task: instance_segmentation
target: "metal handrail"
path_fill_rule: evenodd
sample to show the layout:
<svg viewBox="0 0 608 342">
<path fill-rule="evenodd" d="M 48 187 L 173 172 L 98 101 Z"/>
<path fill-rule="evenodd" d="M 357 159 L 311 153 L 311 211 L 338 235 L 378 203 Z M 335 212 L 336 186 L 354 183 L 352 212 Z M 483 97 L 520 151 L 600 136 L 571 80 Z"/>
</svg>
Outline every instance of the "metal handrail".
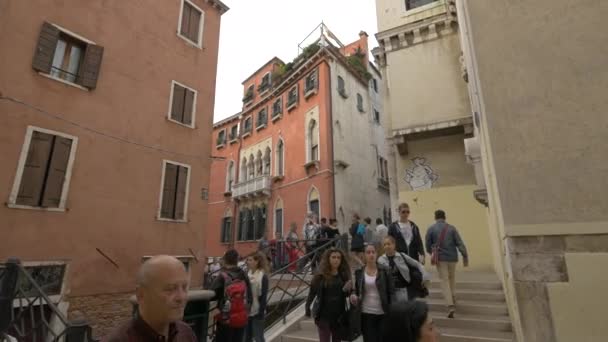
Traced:
<svg viewBox="0 0 608 342">
<path fill-rule="evenodd" d="M 269 281 L 275 281 L 275 284 L 269 288 L 267 296 L 268 306 L 274 306 L 271 310 L 267 311 L 265 317 L 271 320 L 266 322 L 265 332 L 277 324 L 285 324 L 287 315 L 295 309 L 305 299 L 305 295 L 310 287 L 312 281 L 307 278 L 312 275 L 315 270 L 312 266 L 320 259 L 320 255 L 332 246 L 339 243 L 341 248 L 347 249 L 348 245 L 348 235 L 344 234 L 333 239 L 317 240 L 302 240 L 292 241 L 300 251 L 306 246 L 306 242 L 314 241 L 317 242 L 323 242 L 320 246 L 316 246 L 314 250 L 299 256 L 298 258 L 271 272 Z M 215 322 L 211 313 L 218 308 L 219 302 L 214 306 L 210 306 L 209 312 L 210 324 L 208 327 L 208 336 L 212 338 L 215 334 Z M 259 252 L 260 251 L 256 251 L 242 258 L 245 259 L 249 256 Z M 304 260 L 307 264 L 301 265 Z M 286 287 L 283 283 L 287 282 Z M 295 271 L 291 270 L 295 267 Z M 296 286 L 292 286 L 295 282 Z"/>
<path fill-rule="evenodd" d="M 15 334 L 18 340 L 27 339 L 33 341 L 60 341 L 64 339 L 69 342 L 68 334 L 76 329 L 83 329 L 90 332 L 90 327 L 84 322 L 70 322 L 68 319 L 53 302 L 38 283 L 34 279 L 21 263 L 16 259 L 10 259 L 5 263 L 0 263 L 0 267 L 4 266 L 4 273 L 11 272 L 17 272 L 17 276 L 25 281 L 14 289 L 9 303 L 10 307 L 10 322 L 5 331 L 0 331 L 0 337 L 3 334 Z M 45 308 L 47 308 L 58 321 L 55 329 L 46 317 Z M 23 289 L 27 284 L 28 292 Z M 86 333 L 84 335 L 89 335 L 88 340 L 91 340 L 90 334 Z M 30 292 L 34 293 L 33 297 Z"/>
</svg>

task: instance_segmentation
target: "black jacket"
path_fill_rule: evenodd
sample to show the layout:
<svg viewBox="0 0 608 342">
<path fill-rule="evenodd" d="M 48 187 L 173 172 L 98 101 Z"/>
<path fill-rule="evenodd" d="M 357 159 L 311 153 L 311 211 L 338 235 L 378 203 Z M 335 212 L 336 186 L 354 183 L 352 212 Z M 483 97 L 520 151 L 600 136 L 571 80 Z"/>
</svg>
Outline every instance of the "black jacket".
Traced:
<svg viewBox="0 0 608 342">
<path fill-rule="evenodd" d="M 226 273 L 231 279 L 235 280 L 237 279 L 245 281 L 247 288 L 247 297 L 246 302 L 250 307 L 253 301 L 253 297 L 250 283 L 249 278 L 245 272 L 245 271 L 236 266 L 233 268 L 222 268 L 219 275 L 215 278 L 211 286 L 211 290 L 215 292 L 215 296 L 210 300 L 218 302 L 218 307 L 221 307 L 224 299 L 225 286 L 225 282 L 224 278 L 221 273 Z"/>
<path fill-rule="evenodd" d="M 387 268 L 381 265 L 377 265 L 378 269 L 376 280 L 376 284 L 380 297 L 382 308 L 385 313 L 388 313 L 393 295 L 395 291 L 393 280 Z M 361 304 L 365 295 L 364 276 L 364 271 L 365 265 L 363 267 L 355 271 L 355 293 L 359 298 L 358 304 L 361 305 Z"/>
<path fill-rule="evenodd" d="M 409 221 L 412 227 L 412 232 L 413 236 L 409 248 L 408 247 L 406 242 L 401 233 L 401 231 L 398 220 L 390 224 L 388 231 L 388 235 L 393 237 L 396 241 L 396 251 L 404 253 L 416 260 L 419 260 L 419 255 L 425 256 L 425 252 L 420 232 L 418 227 L 413 221 Z"/>
<path fill-rule="evenodd" d="M 327 286 L 322 275 L 318 274 L 313 278 L 305 306 L 306 316 L 311 317 L 311 316 L 315 319 L 319 319 L 325 303 L 327 303 L 329 299 L 325 290 Z M 339 283 L 330 283 L 329 286 L 337 286 L 341 289 L 348 280 L 341 277 Z M 345 304 L 346 298 L 350 295 L 350 291 L 348 292 L 341 292 L 341 298 L 343 303 Z M 311 305 L 315 300 L 315 302 L 311 312 Z M 341 305 L 341 310 L 344 311 L 344 305 Z"/>
</svg>

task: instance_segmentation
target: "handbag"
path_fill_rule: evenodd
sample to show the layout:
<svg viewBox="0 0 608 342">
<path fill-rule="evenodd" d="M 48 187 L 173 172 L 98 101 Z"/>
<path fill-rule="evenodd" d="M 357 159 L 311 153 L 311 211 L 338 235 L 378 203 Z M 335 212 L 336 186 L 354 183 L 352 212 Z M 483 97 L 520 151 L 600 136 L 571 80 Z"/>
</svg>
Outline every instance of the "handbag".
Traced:
<svg viewBox="0 0 608 342">
<path fill-rule="evenodd" d="M 408 291 L 408 295 L 409 299 L 418 298 L 424 298 L 429 295 L 429 291 L 423 284 L 423 275 L 417 265 L 413 265 L 407 262 L 408 259 L 405 257 L 403 253 L 400 253 L 402 257 L 408 266 L 409 271 L 410 275 L 410 281 L 407 287 Z"/>
<path fill-rule="evenodd" d="M 361 335 L 360 312 L 359 306 L 350 305 L 349 300 L 346 300 L 344 313 L 339 317 L 337 321 L 336 332 L 337 337 L 342 341 L 353 341 Z"/>
<path fill-rule="evenodd" d="M 431 264 L 434 265 L 439 265 L 439 254 L 440 246 L 445 238 L 446 234 L 447 234 L 448 226 L 446 223 L 443 229 L 440 234 L 438 242 L 432 247 L 431 260 Z"/>
</svg>

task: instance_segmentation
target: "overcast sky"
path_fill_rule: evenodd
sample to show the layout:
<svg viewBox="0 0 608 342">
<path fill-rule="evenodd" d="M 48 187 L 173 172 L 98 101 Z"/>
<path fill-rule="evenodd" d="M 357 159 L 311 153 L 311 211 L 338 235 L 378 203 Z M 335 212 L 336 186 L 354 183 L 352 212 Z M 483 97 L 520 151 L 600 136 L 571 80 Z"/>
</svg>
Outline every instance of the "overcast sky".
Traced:
<svg viewBox="0 0 608 342">
<path fill-rule="evenodd" d="M 215 122 L 241 111 L 243 90 L 241 83 L 261 66 L 275 56 L 288 63 L 298 54 L 298 45 L 322 20 L 344 45 L 358 39 L 358 33 L 362 30 L 368 33 L 370 49 L 378 45 L 374 36 L 377 31 L 375 4 L 374 0 L 222 0 L 231 9 L 222 16 L 214 120 Z"/>
</svg>

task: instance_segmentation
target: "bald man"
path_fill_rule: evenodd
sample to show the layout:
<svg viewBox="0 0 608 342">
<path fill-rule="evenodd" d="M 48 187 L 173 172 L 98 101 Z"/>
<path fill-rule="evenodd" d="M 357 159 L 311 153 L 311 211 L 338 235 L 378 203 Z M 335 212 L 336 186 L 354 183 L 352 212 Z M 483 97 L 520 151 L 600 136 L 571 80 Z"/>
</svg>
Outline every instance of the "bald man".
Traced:
<svg viewBox="0 0 608 342">
<path fill-rule="evenodd" d="M 171 256 L 162 255 L 150 258 L 142 264 L 137 275 L 136 295 L 138 306 L 138 315 L 115 330 L 102 340 L 106 342 L 142 342 L 146 341 L 169 342 L 196 341 L 196 337 L 190 327 L 182 321 L 185 307 L 187 303 L 188 281 L 188 275 L 182 262 Z"/>
</svg>

